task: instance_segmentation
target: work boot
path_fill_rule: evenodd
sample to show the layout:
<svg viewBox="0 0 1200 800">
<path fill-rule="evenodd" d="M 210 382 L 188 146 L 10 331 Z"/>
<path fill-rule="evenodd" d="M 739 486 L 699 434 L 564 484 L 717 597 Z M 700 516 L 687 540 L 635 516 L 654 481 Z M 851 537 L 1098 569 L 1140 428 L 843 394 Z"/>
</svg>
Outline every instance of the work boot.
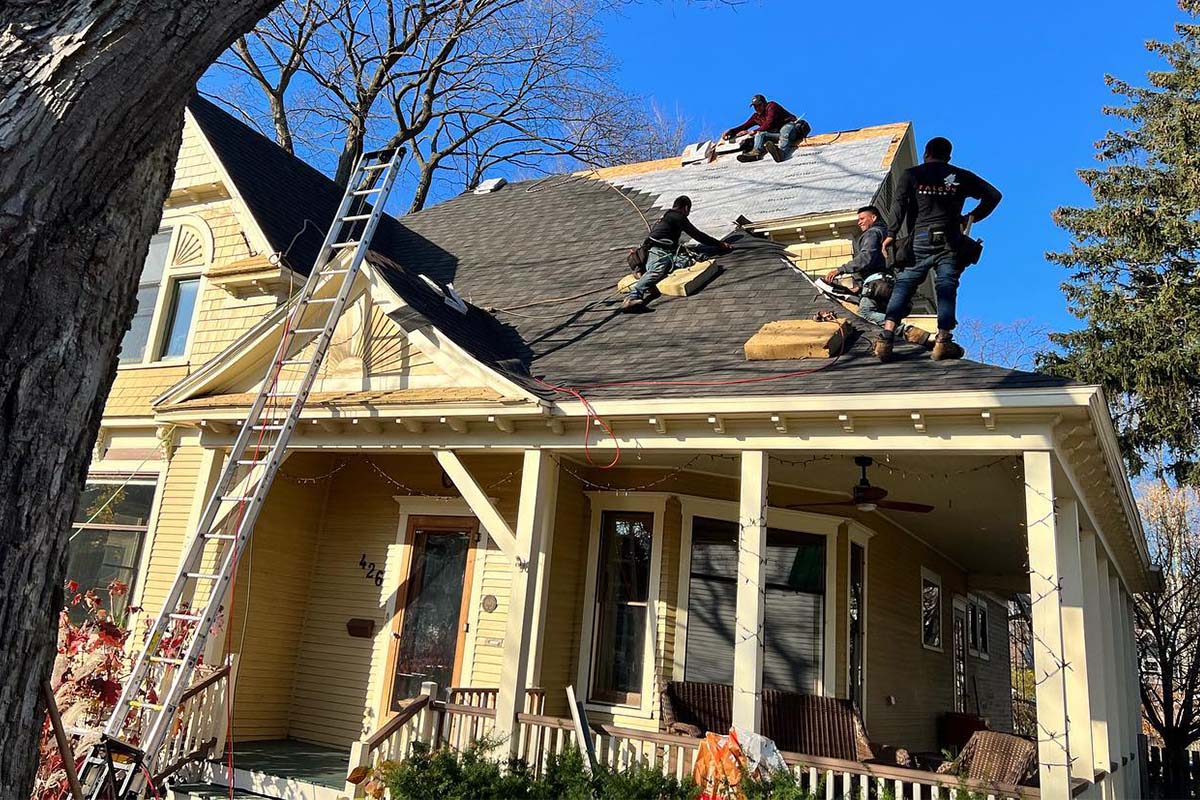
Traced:
<svg viewBox="0 0 1200 800">
<path fill-rule="evenodd" d="M 643 299 L 639 297 L 627 296 L 622 303 L 620 310 L 624 313 L 639 313 L 645 311 L 646 307 Z"/>
<path fill-rule="evenodd" d="M 885 332 L 880 334 L 874 343 L 873 348 L 874 353 L 881 363 L 886 363 L 891 361 L 893 357 L 893 344 L 894 338 L 891 332 Z"/>
<path fill-rule="evenodd" d="M 779 146 L 773 142 L 768 141 L 764 143 L 764 148 L 776 163 L 782 162 L 785 158 L 785 155 Z"/>
<path fill-rule="evenodd" d="M 758 161 L 762 159 L 763 155 L 762 151 L 757 149 L 751 149 L 750 151 L 738 155 L 736 159 L 740 162 L 746 163 Z"/>
<path fill-rule="evenodd" d="M 964 349 L 958 344 L 952 340 L 952 334 L 948 332 L 939 332 L 936 338 L 933 346 L 931 359 L 936 361 L 960 359 L 965 355 Z"/>
<path fill-rule="evenodd" d="M 920 346 L 926 349 L 932 349 L 934 345 L 933 336 L 928 332 L 920 329 L 914 326 L 908 326 L 904 331 L 903 336 L 906 342 Z"/>
</svg>

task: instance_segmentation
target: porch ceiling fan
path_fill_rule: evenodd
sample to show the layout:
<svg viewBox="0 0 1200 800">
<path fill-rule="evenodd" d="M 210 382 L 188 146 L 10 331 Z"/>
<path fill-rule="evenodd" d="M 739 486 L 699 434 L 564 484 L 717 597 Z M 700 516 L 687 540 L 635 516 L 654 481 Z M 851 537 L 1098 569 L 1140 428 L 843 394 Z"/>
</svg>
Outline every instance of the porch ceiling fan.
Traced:
<svg viewBox="0 0 1200 800">
<path fill-rule="evenodd" d="M 844 506 L 853 506 L 864 512 L 870 512 L 880 509 L 918 513 L 927 513 L 934 510 L 933 506 L 917 503 L 891 500 L 887 500 L 888 491 L 881 487 L 872 485 L 867 476 L 867 469 L 874 464 L 873 458 L 866 456 L 856 456 L 854 462 L 861 470 L 861 480 L 852 487 L 852 498 L 848 500 L 807 503 L 787 506 L 791 509 L 797 509 L 813 507 Z"/>
</svg>

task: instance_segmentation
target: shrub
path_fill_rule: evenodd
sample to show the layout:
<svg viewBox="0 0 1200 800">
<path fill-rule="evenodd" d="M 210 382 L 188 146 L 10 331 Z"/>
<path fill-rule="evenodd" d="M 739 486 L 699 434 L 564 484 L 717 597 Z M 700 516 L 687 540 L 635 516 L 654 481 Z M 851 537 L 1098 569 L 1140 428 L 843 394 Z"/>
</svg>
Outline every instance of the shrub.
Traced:
<svg viewBox="0 0 1200 800">
<path fill-rule="evenodd" d="M 682 782 L 664 775 L 657 769 L 636 763 L 618 771 L 599 767 L 591 777 L 585 772 L 582 757 L 576 749 L 569 749 L 560 756 L 552 756 L 542 777 L 537 777 L 523 761 L 510 761 L 503 765 L 487 756 L 497 742 L 478 741 L 462 752 L 446 749 L 432 750 L 422 745 L 414 745 L 414 752 L 402 763 L 390 762 L 380 765 L 372 794 L 381 795 L 385 786 L 394 800 L 425 800 L 431 796 L 451 800 L 612 800 L 695 800 L 700 793 L 689 778 Z"/>
</svg>

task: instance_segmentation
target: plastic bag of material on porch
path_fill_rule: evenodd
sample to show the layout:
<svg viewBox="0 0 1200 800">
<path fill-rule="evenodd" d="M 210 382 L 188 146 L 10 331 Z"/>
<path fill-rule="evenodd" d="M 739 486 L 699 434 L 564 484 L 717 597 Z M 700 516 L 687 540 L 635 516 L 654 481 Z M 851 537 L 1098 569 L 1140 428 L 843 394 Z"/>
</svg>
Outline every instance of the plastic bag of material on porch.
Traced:
<svg viewBox="0 0 1200 800">
<path fill-rule="evenodd" d="M 693 780 L 701 789 L 700 800 L 739 800 L 745 796 L 739 786 L 743 778 L 754 779 L 764 777 L 777 769 L 786 769 L 786 765 L 772 740 L 758 734 L 734 728 L 726 736 L 708 732 L 700 744 L 693 772 Z"/>
</svg>

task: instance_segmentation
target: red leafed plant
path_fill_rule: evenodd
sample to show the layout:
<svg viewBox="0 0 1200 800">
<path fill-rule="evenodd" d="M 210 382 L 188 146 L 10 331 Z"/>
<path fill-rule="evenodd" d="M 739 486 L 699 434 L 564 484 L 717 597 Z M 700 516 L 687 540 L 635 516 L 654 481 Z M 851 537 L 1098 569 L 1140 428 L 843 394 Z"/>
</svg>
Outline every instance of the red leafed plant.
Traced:
<svg viewBox="0 0 1200 800">
<path fill-rule="evenodd" d="M 67 732 L 83 729 L 90 733 L 70 736 L 77 766 L 99 737 L 99 733 L 120 696 L 124 681 L 131 671 L 135 649 L 127 647 L 130 632 L 122 620 L 116 622 L 109 610 L 115 598 L 128 594 L 128 585 L 115 579 L 108 587 L 107 600 L 94 590 L 81 593 L 76 582 L 68 581 L 65 587 L 69 605 L 60 614 L 57 655 L 51 677 L 51 687 Z M 39 748 L 40 762 L 32 800 L 61 800 L 70 796 L 61 756 L 48 717 L 44 723 Z M 183 648 L 191 622 L 177 620 L 157 647 L 158 654 L 176 658 Z M 140 720 L 133 719 L 122 734 L 136 743 Z M 85 610 L 83 620 L 77 624 L 71 620 L 71 608 Z M 141 609 L 129 607 L 126 613 L 133 614 Z"/>
</svg>

